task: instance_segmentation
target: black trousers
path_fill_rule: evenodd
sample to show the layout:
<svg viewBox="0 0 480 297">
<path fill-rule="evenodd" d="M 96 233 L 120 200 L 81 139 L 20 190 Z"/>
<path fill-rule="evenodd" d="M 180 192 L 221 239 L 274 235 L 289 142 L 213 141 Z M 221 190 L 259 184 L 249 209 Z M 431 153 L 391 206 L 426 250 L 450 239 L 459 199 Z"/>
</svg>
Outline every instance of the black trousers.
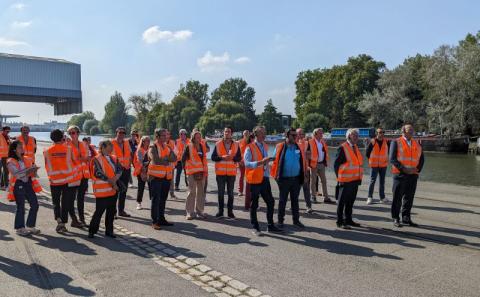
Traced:
<svg viewBox="0 0 480 297">
<path fill-rule="evenodd" d="M 236 176 L 218 175 L 217 174 L 216 178 L 218 189 L 218 208 L 219 213 L 223 214 L 224 210 L 224 203 L 225 185 L 227 188 L 227 194 L 228 198 L 227 205 L 228 212 L 231 213 L 233 212 L 234 196 L 234 190 L 235 180 Z"/>
<path fill-rule="evenodd" d="M 160 224 L 166 221 L 165 216 L 165 209 L 171 183 L 171 181 L 164 178 L 160 179 L 161 178 L 155 178 L 150 181 L 150 183 L 152 194 L 151 216 L 153 224 Z"/>
<path fill-rule="evenodd" d="M 83 178 L 85 179 L 82 179 L 80 184 L 78 187 L 74 187 L 73 194 L 72 208 L 68 211 L 72 220 L 76 220 L 77 219 L 75 213 L 74 206 L 74 202 L 76 199 L 77 203 L 77 207 L 78 215 L 81 222 L 85 221 L 84 212 L 84 204 L 85 194 L 88 188 L 88 179 Z"/>
<path fill-rule="evenodd" d="M 125 203 L 127 192 L 119 192 L 118 195 L 118 211 L 119 213 L 124 212 L 125 208 Z M 123 169 L 122 176 L 121 174 L 120 181 L 126 186 L 128 186 L 130 177 L 131 171 L 130 169 Z"/>
<path fill-rule="evenodd" d="M 175 185 L 175 188 L 179 188 L 180 180 L 182 172 L 184 169 L 181 161 L 178 161 L 176 165 Z M 184 177 L 186 186 L 188 186 L 188 184 L 186 172 L 184 172 Z"/>
<path fill-rule="evenodd" d="M 7 159 L 9 158 L 3 157 L 5 158 L 1 158 L 0 177 L 0 186 L 3 187 L 7 187 L 8 185 L 9 180 L 8 179 L 8 174 L 9 174 L 7 166 Z"/>
<path fill-rule="evenodd" d="M 250 217 L 252 226 L 256 229 L 260 227 L 257 218 L 257 212 L 259 201 L 260 194 L 267 205 L 267 221 L 270 226 L 274 224 L 273 218 L 274 212 L 274 204 L 275 202 L 271 191 L 271 187 L 270 182 L 268 177 L 264 177 L 262 183 L 258 184 L 250 184 L 251 194 Z"/>
<path fill-rule="evenodd" d="M 62 223 L 68 223 L 68 215 L 70 210 L 73 209 L 73 199 L 75 192 L 75 188 L 70 187 L 69 188 L 67 184 L 63 185 L 50 185 L 52 200 L 54 207 L 54 216 L 55 220 L 60 219 Z"/>
<path fill-rule="evenodd" d="M 137 203 L 141 203 L 143 200 L 143 196 L 145 188 L 146 182 L 147 181 L 143 181 L 140 176 L 137 176 L 138 185 L 137 190 Z"/>
<path fill-rule="evenodd" d="M 104 212 L 106 211 L 105 224 L 106 234 L 113 234 L 113 225 L 116 207 L 117 193 L 113 196 L 101 198 L 96 198 L 96 208 L 91 220 L 89 227 L 89 233 L 94 234 L 98 232 L 100 223 L 102 217 Z"/>
<path fill-rule="evenodd" d="M 278 213 L 278 222 L 283 223 L 284 221 L 286 205 L 290 195 L 293 223 L 299 222 L 299 200 L 298 200 L 301 187 L 300 181 L 299 177 L 292 177 L 290 178 L 281 178 L 277 181 L 279 188 L 280 193 Z"/>
<path fill-rule="evenodd" d="M 340 184 L 338 190 L 338 194 L 339 198 L 337 208 L 337 223 L 348 223 L 352 222 L 352 215 L 354 202 L 355 202 L 358 190 L 359 182 L 355 181 L 353 182 L 349 182 Z"/>
<path fill-rule="evenodd" d="M 411 211 L 416 190 L 417 185 L 418 175 L 412 175 L 394 176 L 393 181 L 393 188 L 392 186 L 393 198 L 391 212 L 393 219 L 400 219 L 400 210 L 402 215 L 402 220 L 409 221 L 411 216 Z"/>
</svg>

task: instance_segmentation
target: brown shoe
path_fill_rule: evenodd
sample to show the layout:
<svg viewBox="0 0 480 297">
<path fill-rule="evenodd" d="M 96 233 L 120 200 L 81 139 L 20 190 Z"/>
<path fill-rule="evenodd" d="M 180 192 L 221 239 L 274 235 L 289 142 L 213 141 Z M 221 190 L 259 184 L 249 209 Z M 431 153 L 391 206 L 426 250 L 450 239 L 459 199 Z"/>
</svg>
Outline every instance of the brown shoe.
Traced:
<svg viewBox="0 0 480 297">
<path fill-rule="evenodd" d="M 156 230 L 161 230 L 161 226 L 159 224 L 155 223 L 156 224 L 152 224 L 152 228 Z"/>
<path fill-rule="evenodd" d="M 71 227 L 78 228 L 82 228 L 85 226 L 82 223 L 76 220 L 75 220 L 71 222 Z"/>
</svg>

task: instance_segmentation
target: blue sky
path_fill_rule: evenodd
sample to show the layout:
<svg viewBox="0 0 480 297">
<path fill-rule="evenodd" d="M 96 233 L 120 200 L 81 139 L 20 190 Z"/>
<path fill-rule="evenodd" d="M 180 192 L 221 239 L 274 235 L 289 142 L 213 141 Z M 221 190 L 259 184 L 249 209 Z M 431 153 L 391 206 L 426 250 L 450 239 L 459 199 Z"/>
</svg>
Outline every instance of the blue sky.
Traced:
<svg viewBox="0 0 480 297">
<path fill-rule="evenodd" d="M 228 77 L 243 77 L 256 91 L 256 108 L 259 113 L 270 97 L 282 113 L 293 114 L 294 81 L 299 71 L 308 69 L 321 68 L 344 63 L 351 56 L 366 53 L 394 68 L 406 58 L 417 53 L 428 54 L 442 44 L 455 44 L 469 32 L 474 33 L 480 30 L 480 1 L 371 1 L 195 1 L 95 1 L 91 0 L 59 1 L 12 1 L 0 0 L 0 52 L 32 55 L 67 59 L 82 65 L 82 85 L 84 100 L 84 110 L 92 110 L 100 119 L 103 115 L 103 106 L 115 90 L 121 91 L 125 99 L 130 95 L 156 90 L 162 94 L 164 101 L 169 102 L 181 83 L 191 78 L 210 84 L 210 92 Z M 53 117 L 53 107 L 44 104 L 12 103 L 0 102 L 0 112 L 20 114 L 23 122 L 41 122 L 52 119 L 65 120 L 70 117 Z"/>
</svg>

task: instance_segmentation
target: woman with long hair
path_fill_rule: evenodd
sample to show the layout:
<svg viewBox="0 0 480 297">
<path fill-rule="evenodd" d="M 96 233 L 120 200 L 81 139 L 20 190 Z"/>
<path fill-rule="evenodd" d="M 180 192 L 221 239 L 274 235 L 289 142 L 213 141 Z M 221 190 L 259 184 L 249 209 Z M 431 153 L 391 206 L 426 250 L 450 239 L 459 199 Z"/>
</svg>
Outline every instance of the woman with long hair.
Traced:
<svg viewBox="0 0 480 297">
<path fill-rule="evenodd" d="M 145 186 L 147 179 L 148 160 L 148 156 L 147 152 L 150 145 L 150 136 L 143 136 L 141 139 L 133 158 L 134 171 L 133 175 L 137 177 L 138 182 L 137 193 L 137 205 L 136 209 L 141 211 L 142 207 L 141 203 L 142 203 Z"/>
<path fill-rule="evenodd" d="M 24 150 L 22 142 L 18 140 L 14 140 L 9 146 L 7 166 L 9 173 L 9 187 L 8 200 L 15 201 L 17 207 L 14 226 L 17 234 L 23 236 L 27 236 L 33 234 L 39 234 L 40 230 L 35 228 L 36 224 L 37 214 L 39 207 L 36 193 L 42 190 L 41 186 L 36 178 L 38 167 L 33 164 L 33 160 L 24 156 Z M 30 208 L 25 226 L 25 201 L 28 201 Z"/>
</svg>

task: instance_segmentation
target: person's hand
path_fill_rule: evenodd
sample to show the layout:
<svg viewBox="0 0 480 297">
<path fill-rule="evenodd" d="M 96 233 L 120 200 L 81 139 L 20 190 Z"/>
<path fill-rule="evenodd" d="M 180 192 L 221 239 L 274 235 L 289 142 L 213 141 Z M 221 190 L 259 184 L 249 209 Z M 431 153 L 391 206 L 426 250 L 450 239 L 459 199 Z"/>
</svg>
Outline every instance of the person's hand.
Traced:
<svg viewBox="0 0 480 297">
<path fill-rule="evenodd" d="M 119 190 L 118 186 L 116 184 L 116 183 L 112 185 L 113 189 L 117 191 Z"/>
<path fill-rule="evenodd" d="M 263 162 L 263 164 L 267 164 L 271 161 L 270 157 L 266 157 L 262 160 Z"/>
<path fill-rule="evenodd" d="M 222 159 L 226 161 L 230 161 L 234 159 L 233 158 L 231 155 L 226 155 L 222 156 Z"/>
</svg>

